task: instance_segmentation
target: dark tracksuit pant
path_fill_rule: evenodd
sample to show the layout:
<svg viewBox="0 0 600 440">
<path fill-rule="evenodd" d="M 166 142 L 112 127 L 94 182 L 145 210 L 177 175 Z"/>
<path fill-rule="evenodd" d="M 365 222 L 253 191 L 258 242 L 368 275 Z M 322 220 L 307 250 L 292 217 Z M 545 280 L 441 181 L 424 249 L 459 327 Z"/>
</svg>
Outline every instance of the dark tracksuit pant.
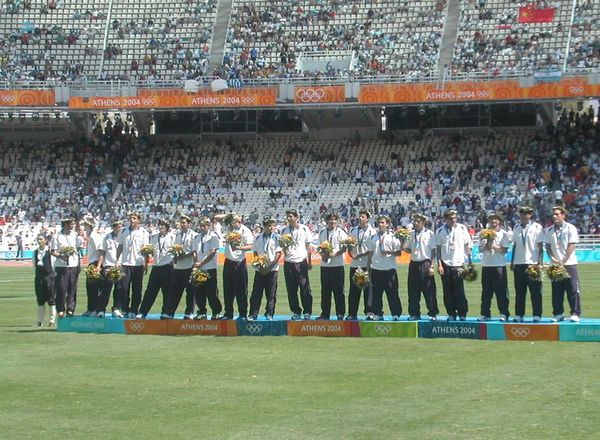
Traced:
<svg viewBox="0 0 600 440">
<path fill-rule="evenodd" d="M 312 314 L 312 303 L 313 301 L 308 274 L 308 263 L 304 260 L 298 263 L 288 262 L 284 262 L 284 275 L 288 297 L 289 307 L 293 314 Z M 302 305 L 301 309 L 298 297 L 298 289 L 300 292 L 300 300 Z"/>
<path fill-rule="evenodd" d="M 123 307 L 122 311 L 126 313 L 138 313 L 139 308 L 142 298 L 142 289 L 144 270 L 144 266 L 127 266 L 123 265 L 122 268 L 124 275 L 123 279 L 121 281 L 121 287 L 123 298 Z"/>
<path fill-rule="evenodd" d="M 233 307 L 234 299 L 237 301 L 239 316 L 246 317 L 248 310 L 248 274 L 245 259 L 239 262 L 231 260 L 226 258 L 224 263 L 223 270 L 224 311 L 224 317 L 233 318 Z"/>
<path fill-rule="evenodd" d="M 54 306 L 56 302 L 55 289 L 55 274 L 52 272 L 47 272 L 44 267 L 36 266 L 34 282 L 34 286 L 37 304 L 41 307 L 47 303 L 50 306 Z"/>
<path fill-rule="evenodd" d="M 167 315 L 174 316 L 178 307 L 184 291 L 186 291 L 186 302 L 185 315 L 193 315 L 195 307 L 194 300 L 194 293 L 190 286 L 190 276 L 193 268 L 187 269 L 172 269 L 169 290 L 169 306 L 167 310 Z"/>
<path fill-rule="evenodd" d="M 526 274 L 526 269 L 530 266 L 526 264 L 513 265 L 514 284 L 515 290 L 515 315 L 522 317 L 525 315 L 527 290 L 529 290 L 531 297 L 533 316 L 542 317 L 542 282 L 529 279 L 529 278 Z"/>
<path fill-rule="evenodd" d="M 397 273 L 396 269 L 382 270 L 372 269 L 371 273 L 372 283 L 372 311 L 374 315 L 382 317 L 383 315 L 383 293 L 386 293 L 390 310 L 393 316 L 400 316 L 402 313 L 402 308 L 399 296 L 399 289 Z"/>
<path fill-rule="evenodd" d="M 258 271 L 255 272 L 252 291 L 250 299 L 250 315 L 257 315 L 259 314 L 263 293 L 265 294 L 267 304 L 266 305 L 265 314 L 273 316 L 275 312 L 277 286 L 278 272 L 276 269 L 265 274 L 263 274 Z"/>
<path fill-rule="evenodd" d="M 491 317 L 491 303 L 493 295 L 495 294 L 498 308 L 500 313 L 504 315 L 508 318 L 509 314 L 509 294 L 508 287 L 506 266 L 487 266 L 482 267 L 481 286 L 482 284 L 481 304 L 481 315 L 487 318 Z"/>
<path fill-rule="evenodd" d="M 76 305 L 77 295 L 77 281 L 79 273 L 79 267 L 55 267 L 56 276 L 55 279 L 56 307 L 58 312 L 74 313 Z"/>
<path fill-rule="evenodd" d="M 213 315 L 219 315 L 222 310 L 222 304 L 218 297 L 217 276 L 217 269 L 207 269 L 206 271 L 211 277 L 203 284 L 199 286 L 192 285 L 191 287 L 194 293 L 196 305 L 198 309 L 198 314 L 203 315 L 207 315 L 207 300 Z"/>
<path fill-rule="evenodd" d="M 96 303 L 101 295 L 102 279 L 97 279 L 93 280 L 86 277 L 86 283 L 87 305 L 87 311 L 92 312 L 96 310 Z M 88 267 L 92 266 L 96 266 L 97 262 L 88 263 Z"/>
<path fill-rule="evenodd" d="M 460 275 L 460 271 L 461 267 L 457 267 L 449 266 L 442 262 L 444 273 L 441 278 L 442 279 L 444 303 L 448 317 L 466 316 L 468 311 L 468 302 L 465 294 L 464 285 L 464 281 Z"/>
<path fill-rule="evenodd" d="M 330 318 L 331 309 L 332 295 L 334 296 L 336 315 L 343 317 L 345 313 L 344 280 L 344 266 L 334 267 L 322 267 L 320 269 L 321 295 L 321 318 Z"/>
<path fill-rule="evenodd" d="M 564 266 L 569 274 L 570 278 L 557 282 L 552 282 L 552 295 L 553 315 L 559 315 L 564 313 L 564 300 L 565 292 L 570 308 L 570 314 L 579 316 L 581 313 L 581 309 L 580 286 L 578 274 L 577 265 Z"/>
<path fill-rule="evenodd" d="M 371 289 L 372 287 L 370 283 L 365 289 L 359 289 L 352 281 L 354 274 L 358 268 L 356 267 L 350 267 L 350 271 L 349 280 L 350 285 L 348 297 L 348 315 L 355 317 L 358 315 L 358 310 L 360 302 L 362 291 L 363 296 L 364 312 L 365 315 L 370 313 L 369 300 L 370 295 L 371 297 Z M 366 266 L 365 268 L 360 268 L 364 271 L 367 271 Z"/>
<path fill-rule="evenodd" d="M 166 308 L 168 307 L 169 295 L 169 289 L 172 271 L 172 264 L 166 264 L 159 266 L 153 266 L 149 277 L 147 286 L 140 306 L 139 313 L 145 316 L 149 313 L 155 301 L 159 291 L 162 291 L 163 304 L 162 305 L 162 313 L 166 313 Z"/>
<path fill-rule="evenodd" d="M 112 292 L 113 294 L 113 304 L 112 311 L 119 310 L 123 311 L 123 298 L 121 286 L 121 281 L 115 282 L 109 281 L 106 277 L 106 273 L 112 266 L 106 266 L 102 269 L 104 277 L 101 281 L 101 288 L 100 295 L 96 303 L 96 312 L 105 312 Z"/>
<path fill-rule="evenodd" d="M 409 263 L 408 280 L 408 311 L 410 316 L 421 316 L 420 305 L 421 294 L 423 294 L 428 312 L 428 316 L 435 317 L 439 312 L 437 300 L 437 289 L 434 276 L 430 276 L 429 272 L 431 265 L 431 260 L 424 260 L 422 261 L 412 261 Z"/>
</svg>

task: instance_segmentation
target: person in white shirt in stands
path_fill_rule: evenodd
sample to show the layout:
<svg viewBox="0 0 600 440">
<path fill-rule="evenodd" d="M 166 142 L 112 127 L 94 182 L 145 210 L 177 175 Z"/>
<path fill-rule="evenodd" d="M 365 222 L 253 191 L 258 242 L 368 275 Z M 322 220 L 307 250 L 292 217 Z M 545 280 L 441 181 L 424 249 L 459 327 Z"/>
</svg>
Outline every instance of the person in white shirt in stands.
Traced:
<svg viewBox="0 0 600 440">
<path fill-rule="evenodd" d="M 399 287 L 397 273 L 397 266 L 396 257 L 402 254 L 400 241 L 389 231 L 390 221 L 387 216 L 380 216 L 377 218 L 378 232 L 372 236 L 368 243 L 368 266 L 371 270 L 372 294 L 372 298 L 371 302 L 372 306 L 371 313 L 367 315 L 367 320 L 384 321 L 383 306 L 383 293 L 386 293 L 390 310 L 394 321 L 399 320 L 402 313 L 402 308 L 399 296 Z"/>
<path fill-rule="evenodd" d="M 98 267 L 99 254 L 98 249 L 104 237 L 98 230 L 95 219 L 91 216 L 85 216 L 80 222 L 85 230 L 87 238 L 87 251 L 86 255 L 88 260 L 88 267 Z M 91 279 L 86 277 L 87 309 L 81 316 L 88 316 L 95 317 L 96 311 L 96 303 L 101 294 L 101 279 Z"/>
<path fill-rule="evenodd" d="M 50 309 L 50 315 L 49 326 L 54 326 L 56 317 L 55 294 L 55 275 L 52 263 L 52 258 L 47 245 L 47 237 L 42 234 L 37 236 L 38 248 L 34 251 L 33 258 L 33 262 L 35 270 L 34 286 L 38 307 L 38 316 L 36 325 L 40 327 L 44 325 L 45 307 L 47 302 Z"/>
<path fill-rule="evenodd" d="M 77 282 L 80 269 L 80 253 L 83 243 L 80 237 L 74 231 L 76 221 L 72 218 L 64 218 L 61 222 L 61 231 L 54 235 L 50 244 L 51 254 L 56 257 L 55 264 L 56 280 L 55 278 L 56 304 L 59 317 L 72 317 L 75 311 L 77 296 Z M 69 255 L 62 252 L 67 247 L 71 248 L 75 251 Z"/>
<path fill-rule="evenodd" d="M 278 243 L 279 236 L 276 232 L 276 220 L 268 218 L 263 221 L 263 227 L 264 231 L 255 238 L 253 245 L 254 256 L 265 256 L 267 260 L 268 266 L 262 270 L 256 269 L 250 301 L 250 311 L 249 320 L 257 320 L 260 308 L 263 291 L 266 297 L 266 303 L 265 316 L 267 320 L 272 320 L 275 312 L 277 285 L 277 281 L 279 269 L 279 261 L 282 251 Z"/>
<path fill-rule="evenodd" d="M 355 227 L 351 228 L 349 235 L 355 238 L 357 242 L 356 247 L 348 252 L 352 260 L 350 264 L 350 273 L 349 278 L 350 286 L 348 298 L 348 315 L 345 320 L 356 320 L 362 291 L 363 295 L 364 312 L 367 316 L 370 311 L 370 307 L 369 300 L 371 296 L 371 283 L 362 290 L 354 284 L 352 280 L 355 273 L 359 268 L 367 272 L 368 256 L 368 243 L 372 236 L 376 234 L 376 230 L 369 224 L 370 213 L 364 209 L 359 212 L 359 225 Z"/>
<path fill-rule="evenodd" d="M 464 225 L 457 222 L 457 212 L 452 209 L 448 209 L 444 214 L 445 225 L 440 227 L 436 232 L 436 241 L 437 249 L 436 256 L 438 260 L 438 271 L 442 278 L 442 282 L 444 297 L 444 303 L 447 313 L 449 322 L 458 319 L 465 320 L 468 312 L 468 302 L 465 294 L 463 278 L 461 276 L 462 267 L 466 260 L 470 263 L 472 242 L 470 235 L 467 229 Z"/>
<path fill-rule="evenodd" d="M 501 217 L 496 213 L 491 213 L 488 217 L 489 226 L 496 234 L 494 239 L 490 240 L 480 239 L 480 249 L 482 253 L 482 269 L 481 282 L 482 286 L 481 301 L 481 321 L 488 321 L 491 317 L 491 304 L 492 298 L 495 292 L 498 308 L 500 313 L 499 318 L 499 322 L 506 322 L 509 316 L 509 296 L 505 258 L 509 248 L 510 240 L 508 233 L 501 227 L 502 221 Z"/>
<path fill-rule="evenodd" d="M 119 245 L 118 238 L 122 228 L 122 220 L 113 220 L 111 224 L 112 231 L 105 235 L 98 249 L 99 257 L 97 268 L 101 269 L 104 276 L 101 282 L 101 294 L 96 303 L 96 317 L 103 318 L 107 307 L 111 292 L 113 292 L 113 299 L 112 316 L 116 318 L 123 318 L 123 314 L 121 309 L 123 301 L 122 297 L 120 281 L 114 282 L 107 279 L 106 272 L 112 268 L 120 265 L 120 259 L 118 256 L 118 249 Z"/>
<path fill-rule="evenodd" d="M 220 319 L 233 319 L 233 308 L 234 298 L 237 302 L 239 319 L 246 319 L 248 311 L 248 276 L 246 260 L 246 251 L 252 250 L 254 237 L 249 228 L 242 224 L 240 215 L 233 215 L 231 222 L 228 229 L 228 233 L 235 232 L 239 233 L 242 238 L 242 244 L 238 247 L 225 242 L 224 253 L 225 259 L 223 267 L 224 314 Z"/>
<path fill-rule="evenodd" d="M 168 306 L 161 315 L 161 319 L 173 319 L 184 291 L 186 291 L 186 307 L 184 313 L 183 319 L 193 319 L 195 307 L 194 292 L 191 288 L 189 282 L 194 263 L 194 244 L 197 233 L 191 229 L 191 218 L 186 215 L 181 215 L 179 219 L 179 230 L 175 235 L 174 244 L 183 246 L 184 255 L 172 258 L 174 265 L 169 286 L 169 295 Z"/>
<path fill-rule="evenodd" d="M 138 319 L 145 319 L 152 307 L 160 289 L 163 298 L 162 313 L 165 313 L 168 305 L 170 280 L 173 266 L 173 255 L 168 251 L 174 243 L 174 235 L 169 231 L 170 227 L 168 220 L 160 219 L 158 222 L 159 233 L 155 234 L 150 237 L 150 244 L 154 245 L 153 265 L 139 311 L 136 317 Z"/>
<path fill-rule="evenodd" d="M 141 216 L 138 212 L 128 212 L 129 226 L 122 230 L 118 238 L 119 245 L 118 256 L 120 255 L 124 276 L 121 282 L 121 287 L 123 303 L 120 307 L 128 318 L 134 318 L 138 313 L 142 297 L 143 276 L 147 270 L 148 258 L 143 256 L 140 251 L 143 246 L 149 243 L 149 235 L 146 229 L 140 226 Z"/>
<path fill-rule="evenodd" d="M 421 319 L 420 303 L 421 294 L 423 294 L 430 319 L 435 321 L 439 312 L 437 300 L 437 290 L 434 275 L 434 263 L 436 255 L 436 242 L 434 232 L 424 226 L 427 221 L 427 217 L 418 213 L 413 216 L 413 223 L 414 229 L 406 245 L 406 251 L 410 253 L 410 260 L 408 274 L 408 296 L 409 320 L 417 320 Z"/>
<path fill-rule="evenodd" d="M 575 251 L 576 244 L 579 243 L 579 238 L 577 228 L 572 224 L 566 221 L 567 211 L 561 206 L 552 207 L 552 217 L 554 225 L 546 229 L 545 234 L 546 251 L 551 260 L 552 264 L 563 265 L 568 273 L 570 278 L 560 281 L 552 282 L 552 292 L 553 320 L 557 322 L 564 320 L 564 297 L 566 293 L 571 315 L 570 320 L 573 322 L 579 322 L 581 313 L 581 301 L 580 286 L 578 274 L 577 259 Z"/>
<path fill-rule="evenodd" d="M 533 322 L 540 322 L 542 314 L 542 284 L 541 280 L 530 280 L 526 273 L 527 268 L 534 265 L 541 265 L 542 261 L 543 250 L 544 232 L 543 228 L 539 223 L 531 221 L 533 212 L 533 208 L 526 206 L 522 206 L 519 210 L 520 223 L 515 226 L 513 233 L 513 244 L 512 259 L 510 267 L 514 275 L 515 299 L 515 315 L 514 322 L 523 322 L 525 313 L 527 289 L 529 289 L 531 297 L 533 317 Z"/>
<path fill-rule="evenodd" d="M 293 238 L 294 244 L 287 249 L 284 249 L 284 274 L 289 305 L 292 313 L 291 320 L 297 320 L 303 318 L 307 320 L 311 318 L 313 301 L 308 274 L 308 270 L 312 269 L 311 256 L 311 233 L 309 229 L 306 225 L 300 224 L 298 211 L 294 209 L 286 210 L 286 217 L 288 224 L 280 231 L 282 235 L 288 234 Z M 300 292 L 301 308 L 298 298 L 298 289 Z"/>
<path fill-rule="evenodd" d="M 212 312 L 211 320 L 217 320 L 222 310 L 222 304 L 218 297 L 217 278 L 217 253 L 220 243 L 219 236 L 214 232 L 210 230 L 211 226 L 211 219 L 204 217 L 199 220 L 199 232 L 194 243 L 195 247 L 195 262 L 194 267 L 206 272 L 209 274 L 209 278 L 205 283 L 200 286 L 192 286 L 195 296 L 195 300 L 198 312 L 194 319 L 199 320 L 203 320 L 207 318 L 207 300 L 209 304 Z"/>
<path fill-rule="evenodd" d="M 317 319 L 327 320 L 330 318 L 332 293 L 335 300 L 336 318 L 343 321 L 345 313 L 344 280 L 344 250 L 341 245 L 341 241 L 349 236 L 342 228 L 337 225 L 339 217 L 336 213 L 328 213 L 325 218 L 327 226 L 319 234 L 319 243 L 330 242 L 334 252 L 330 255 L 322 255 L 322 259 L 320 267 L 321 295 L 321 313 Z"/>
</svg>

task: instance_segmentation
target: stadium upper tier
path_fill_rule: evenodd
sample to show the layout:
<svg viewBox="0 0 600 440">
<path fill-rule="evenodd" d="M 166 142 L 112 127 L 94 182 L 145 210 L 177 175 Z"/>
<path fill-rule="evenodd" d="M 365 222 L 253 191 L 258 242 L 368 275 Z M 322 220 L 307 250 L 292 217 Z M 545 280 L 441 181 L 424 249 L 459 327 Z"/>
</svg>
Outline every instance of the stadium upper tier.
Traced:
<svg viewBox="0 0 600 440">
<path fill-rule="evenodd" d="M 598 69 L 600 62 L 600 10 L 594 0 L 537 1 L 538 7 L 555 8 L 550 18 L 533 23 L 521 16 L 519 9 L 532 1 L 500 0 L 322 0 L 258 0 L 250 3 L 240 0 L 168 0 L 156 3 L 149 0 L 2 0 L 0 7 L 0 81 L 74 81 L 82 79 L 157 80 L 193 79 L 216 75 L 234 82 L 251 78 L 279 78 L 302 77 L 336 78 L 399 75 L 421 80 L 444 75 L 465 73 L 498 75 L 530 73 L 540 69 L 569 70 Z"/>
</svg>

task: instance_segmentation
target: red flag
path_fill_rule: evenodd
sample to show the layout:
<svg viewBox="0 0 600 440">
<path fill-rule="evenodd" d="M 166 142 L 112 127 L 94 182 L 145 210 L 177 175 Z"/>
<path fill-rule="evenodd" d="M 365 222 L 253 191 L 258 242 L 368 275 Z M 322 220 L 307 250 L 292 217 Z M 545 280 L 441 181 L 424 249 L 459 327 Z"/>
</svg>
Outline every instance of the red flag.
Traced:
<svg viewBox="0 0 600 440">
<path fill-rule="evenodd" d="M 555 14 L 556 8 L 537 9 L 533 5 L 529 5 L 524 7 L 519 7 L 518 23 L 546 23 L 554 21 Z"/>
</svg>

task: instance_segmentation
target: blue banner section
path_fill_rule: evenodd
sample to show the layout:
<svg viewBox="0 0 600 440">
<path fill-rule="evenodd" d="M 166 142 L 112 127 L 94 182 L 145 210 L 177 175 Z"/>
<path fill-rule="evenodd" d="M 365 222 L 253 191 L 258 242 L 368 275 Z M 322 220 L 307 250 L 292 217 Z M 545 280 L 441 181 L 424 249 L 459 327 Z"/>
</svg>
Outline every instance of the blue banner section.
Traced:
<svg viewBox="0 0 600 440">
<path fill-rule="evenodd" d="M 112 333 L 125 334 L 124 320 L 120 319 L 102 319 L 82 317 L 75 317 L 71 318 L 62 318 L 58 320 L 57 329 L 60 332 L 96 333 Z"/>
<path fill-rule="evenodd" d="M 258 321 L 238 321 L 237 325 L 238 329 L 238 336 L 276 336 L 287 335 L 287 321 L 273 321 L 262 320 Z"/>
<path fill-rule="evenodd" d="M 419 338 L 449 338 L 472 339 L 486 339 L 486 329 L 485 324 L 470 322 L 466 322 L 454 321 L 450 322 L 444 321 L 431 321 L 427 322 L 419 322 L 418 328 Z"/>
<path fill-rule="evenodd" d="M 600 324 L 570 323 L 561 323 L 559 330 L 559 340 L 564 341 L 595 342 L 600 341 Z"/>
<path fill-rule="evenodd" d="M 487 340 L 506 340 L 506 335 L 503 323 L 497 322 L 488 322 L 486 324 Z"/>
<path fill-rule="evenodd" d="M 17 251 L 15 250 L 11 250 L 9 251 L 0 251 L 0 260 L 13 260 L 17 259 Z M 23 259 L 24 260 L 32 260 L 33 256 L 33 251 L 31 250 L 23 250 L 21 256 L 19 256 L 19 260 Z"/>
</svg>

